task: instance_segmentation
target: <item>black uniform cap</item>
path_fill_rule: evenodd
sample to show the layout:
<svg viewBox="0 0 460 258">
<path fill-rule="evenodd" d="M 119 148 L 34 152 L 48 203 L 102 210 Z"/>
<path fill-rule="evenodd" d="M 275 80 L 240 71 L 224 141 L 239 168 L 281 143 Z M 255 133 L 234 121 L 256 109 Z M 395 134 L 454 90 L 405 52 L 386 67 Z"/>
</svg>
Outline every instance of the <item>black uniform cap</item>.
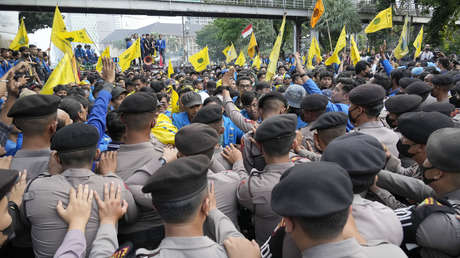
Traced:
<svg viewBox="0 0 460 258">
<path fill-rule="evenodd" d="M 434 167 L 446 172 L 460 173 L 460 147 L 460 128 L 444 128 L 436 131 L 429 137 L 426 148 L 427 158 Z"/>
<path fill-rule="evenodd" d="M 350 102 L 356 105 L 361 106 L 372 106 L 376 105 L 381 104 L 385 96 L 385 90 L 380 85 L 374 84 L 368 83 L 370 84 L 365 84 L 358 86 L 350 91 L 349 96 L 349 98 Z"/>
<path fill-rule="evenodd" d="M 10 117 L 20 118 L 23 117 L 37 117 L 49 115 L 57 112 L 58 105 L 61 99 L 57 96 L 53 95 L 34 94 L 20 98 L 15 102 L 9 111 L 7 115 Z"/>
<path fill-rule="evenodd" d="M 303 98 L 301 104 L 301 108 L 306 111 L 321 111 L 325 110 L 328 103 L 328 100 L 327 96 L 319 94 L 315 94 L 311 95 L 308 95 Z"/>
<path fill-rule="evenodd" d="M 128 93 L 129 92 L 125 89 L 121 87 L 117 87 L 119 86 L 112 88 L 112 94 L 111 92 L 112 97 L 112 101 L 113 100 L 120 96 L 120 95 L 124 93 Z"/>
<path fill-rule="evenodd" d="M 348 115 L 342 112 L 327 112 L 322 114 L 312 123 L 310 130 L 319 130 L 332 128 L 340 126 L 346 126 L 348 119 Z"/>
<path fill-rule="evenodd" d="M 141 92 L 140 92 L 129 95 L 125 98 L 119 107 L 118 112 L 125 113 L 140 113 L 153 112 L 156 110 L 157 104 L 157 100 L 153 95 Z"/>
<path fill-rule="evenodd" d="M 382 145 L 375 137 L 365 134 L 355 132 L 357 133 L 350 133 L 339 137 L 335 139 L 327 146 L 322 155 L 321 160 L 324 161 L 335 162 L 345 169 L 349 173 L 351 177 L 370 178 L 374 176 L 385 166 L 386 160 L 386 155 Z"/>
<path fill-rule="evenodd" d="M 93 147 L 97 147 L 99 140 L 99 132 L 94 126 L 86 124 L 80 123 L 75 123 L 64 127 L 56 132 L 52 139 L 51 145 L 51 149 L 60 152 L 70 152 L 88 149 Z"/>
<path fill-rule="evenodd" d="M 389 113 L 401 114 L 403 113 L 417 110 L 423 100 L 421 96 L 416 95 L 412 95 L 402 94 L 400 95 L 396 95 L 389 98 L 389 99 L 385 101 L 385 106 Z"/>
<path fill-rule="evenodd" d="M 269 118 L 263 121 L 257 129 L 255 133 L 254 138 L 257 142 L 262 142 L 270 140 L 294 135 L 296 130 L 297 124 L 297 116 L 294 114 L 283 114 L 281 115 L 276 115 Z"/>
<path fill-rule="evenodd" d="M 407 77 L 404 77 L 399 80 L 398 84 L 402 89 L 406 89 L 410 84 L 417 82 L 423 82 L 420 79 Z"/>
<path fill-rule="evenodd" d="M 176 133 L 175 138 L 175 145 L 179 152 L 185 155 L 193 155 L 205 152 L 213 148 L 217 145 L 218 141 L 218 135 L 215 129 L 205 124 L 199 123 L 193 123 L 183 127 Z"/>
<path fill-rule="evenodd" d="M 279 183 L 273 188 L 271 198 L 271 206 L 274 212 L 282 216 L 291 217 L 319 218 L 330 215 L 348 208 L 351 204 L 353 199 L 352 184 L 349 176 L 345 170 L 335 163 L 319 161 L 321 162 L 314 162 L 298 164 L 290 168 L 282 175 Z"/>
<path fill-rule="evenodd" d="M 407 94 L 411 94 L 422 95 L 432 91 L 432 87 L 426 83 L 422 81 L 418 81 L 411 83 L 405 90 L 405 91 Z"/>
<path fill-rule="evenodd" d="M 209 104 L 200 109 L 197 113 L 192 122 L 193 123 L 199 123 L 210 124 L 221 121 L 223 116 L 222 111 L 222 109 L 220 105 L 213 104 Z"/>
<path fill-rule="evenodd" d="M 19 173 L 17 170 L 9 169 L 0 169 L 0 179 L 1 177 L 0 184 L 0 200 L 1 200 L 5 197 L 7 193 L 9 193 L 16 182 L 16 181 L 18 177 Z"/>
<path fill-rule="evenodd" d="M 449 118 L 453 112 L 455 111 L 455 107 L 453 104 L 446 102 L 435 102 L 430 104 L 424 105 L 422 107 L 422 111 L 429 112 L 431 112 L 436 111 L 448 116 Z"/>
<path fill-rule="evenodd" d="M 202 104 L 201 96 L 197 93 L 192 91 L 184 93 L 181 97 L 181 102 L 184 107 L 191 107 Z"/>
<path fill-rule="evenodd" d="M 187 157 L 180 158 L 158 169 L 149 179 L 142 189 L 143 193 L 151 193 L 153 203 L 154 202 L 162 202 L 186 200 L 195 196 L 207 187 L 207 176 L 210 160 L 204 155 L 196 155 Z"/>
<path fill-rule="evenodd" d="M 429 137 L 433 132 L 439 129 L 449 127 L 454 127 L 454 123 L 450 118 L 438 112 L 410 112 L 402 115 L 398 118 L 398 129 L 403 136 L 414 142 L 418 144 L 426 144 Z"/>
</svg>

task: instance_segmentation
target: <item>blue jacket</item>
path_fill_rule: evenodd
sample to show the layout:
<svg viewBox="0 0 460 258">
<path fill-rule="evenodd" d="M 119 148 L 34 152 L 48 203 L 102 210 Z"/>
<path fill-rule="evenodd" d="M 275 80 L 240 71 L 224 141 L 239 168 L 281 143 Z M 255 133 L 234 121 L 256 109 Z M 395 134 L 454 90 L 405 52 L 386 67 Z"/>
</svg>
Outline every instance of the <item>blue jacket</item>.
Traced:
<svg viewBox="0 0 460 258">
<path fill-rule="evenodd" d="M 79 49 L 80 48 L 75 48 L 75 57 L 80 58 L 84 58 L 86 54 L 85 55 L 85 50 L 81 48 Z"/>
<path fill-rule="evenodd" d="M 172 116 L 172 122 L 173 124 L 178 130 L 187 125 L 190 124 L 189 117 L 188 119 L 188 114 L 185 112 L 182 112 L 178 113 L 173 113 Z"/>
<path fill-rule="evenodd" d="M 112 96 L 109 92 L 105 90 L 101 90 L 99 93 L 89 114 L 87 124 L 92 125 L 98 130 L 99 134 L 99 145 L 103 138 L 104 138 L 106 126 L 106 118 L 108 107 L 109 104 Z"/>
<path fill-rule="evenodd" d="M 297 115 L 297 128 L 296 128 L 297 130 L 305 127 L 309 124 L 305 122 L 304 122 L 299 115 L 298 117 Z"/>
<path fill-rule="evenodd" d="M 389 75 L 389 78 L 393 69 L 393 67 L 387 59 L 385 59 L 380 61 L 383 66 L 385 71 L 388 77 Z"/>
<path fill-rule="evenodd" d="M 347 114 L 348 116 L 348 113 L 349 105 L 341 103 L 333 103 L 329 100 L 328 103 L 326 107 L 326 112 L 343 112 Z M 323 93 L 312 79 L 310 79 L 305 82 L 303 86 L 307 93 L 311 95 L 312 94 L 319 94 L 324 95 Z M 350 123 L 352 122 L 348 121 L 347 126 L 347 131 L 351 130 L 355 127 Z"/>
<path fill-rule="evenodd" d="M 166 47 L 165 40 L 163 39 L 159 40 L 158 41 L 157 39 L 156 44 L 159 50 L 165 49 Z"/>
<path fill-rule="evenodd" d="M 240 129 L 233 123 L 229 117 L 225 116 L 223 116 L 224 128 L 225 128 L 224 132 L 223 147 L 225 147 L 231 144 L 235 144 L 239 143 L 241 139 L 244 134 L 244 132 Z"/>
</svg>

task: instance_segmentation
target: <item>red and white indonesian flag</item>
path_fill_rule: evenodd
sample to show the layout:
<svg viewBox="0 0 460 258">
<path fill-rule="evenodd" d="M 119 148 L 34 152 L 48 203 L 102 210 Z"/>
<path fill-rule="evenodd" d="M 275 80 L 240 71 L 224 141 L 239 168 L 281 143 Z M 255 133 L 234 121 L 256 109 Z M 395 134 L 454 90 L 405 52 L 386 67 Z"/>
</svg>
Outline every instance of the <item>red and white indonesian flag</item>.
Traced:
<svg viewBox="0 0 460 258">
<path fill-rule="evenodd" d="M 245 38 L 252 34 L 253 30 L 253 28 L 252 24 L 249 24 L 242 32 L 242 34 L 241 32 L 243 38 Z"/>
</svg>

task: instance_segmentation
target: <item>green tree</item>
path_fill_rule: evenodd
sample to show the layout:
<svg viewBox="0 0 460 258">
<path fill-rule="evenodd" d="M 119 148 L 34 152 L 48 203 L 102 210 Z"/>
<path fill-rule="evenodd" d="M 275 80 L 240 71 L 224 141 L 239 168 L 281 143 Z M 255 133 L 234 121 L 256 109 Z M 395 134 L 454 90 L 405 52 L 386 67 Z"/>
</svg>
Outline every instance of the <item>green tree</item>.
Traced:
<svg viewBox="0 0 460 258">
<path fill-rule="evenodd" d="M 26 29 L 28 33 L 33 33 L 37 30 L 39 29 L 51 27 L 53 21 L 54 13 L 50 12 L 20 12 L 19 15 L 19 22 L 23 17 Z"/>
</svg>

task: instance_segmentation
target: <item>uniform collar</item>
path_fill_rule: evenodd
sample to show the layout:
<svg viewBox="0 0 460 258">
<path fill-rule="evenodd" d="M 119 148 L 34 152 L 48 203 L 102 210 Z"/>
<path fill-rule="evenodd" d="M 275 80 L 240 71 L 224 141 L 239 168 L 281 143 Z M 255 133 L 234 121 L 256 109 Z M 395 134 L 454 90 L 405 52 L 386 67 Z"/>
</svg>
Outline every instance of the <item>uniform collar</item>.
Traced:
<svg viewBox="0 0 460 258">
<path fill-rule="evenodd" d="M 326 257 L 330 258 L 339 257 L 358 257 L 357 254 L 359 254 L 361 247 L 358 243 L 354 238 L 350 238 L 339 242 L 328 243 L 320 245 L 307 249 L 302 252 L 302 257 Z"/>
<path fill-rule="evenodd" d="M 192 249 L 198 249 L 207 248 L 218 244 L 209 238 L 205 236 L 200 236 L 202 237 L 167 237 L 162 240 L 159 247 L 161 249 L 173 249 L 177 250 Z"/>
<path fill-rule="evenodd" d="M 264 172 L 283 172 L 289 168 L 295 165 L 294 164 L 294 163 L 290 161 L 288 162 L 279 163 L 267 164 L 264 168 Z"/>
<path fill-rule="evenodd" d="M 35 157 L 50 156 L 51 152 L 50 148 L 47 148 L 45 149 L 32 150 L 22 149 L 18 150 L 15 155 L 15 158 L 30 157 Z"/>
<path fill-rule="evenodd" d="M 133 151 L 145 149 L 149 149 L 153 148 L 153 144 L 149 141 L 146 141 L 146 142 L 134 144 L 120 144 L 120 149 L 118 150 L 122 152 L 127 151 Z"/>
<path fill-rule="evenodd" d="M 90 176 L 95 175 L 91 170 L 83 168 L 69 168 L 71 169 L 66 169 L 65 171 L 61 173 L 62 176 L 67 177 L 86 177 Z"/>
<path fill-rule="evenodd" d="M 356 126 L 357 130 L 367 128 L 378 128 L 383 127 L 383 124 L 379 121 L 371 121 L 364 123 L 357 127 Z"/>
</svg>

